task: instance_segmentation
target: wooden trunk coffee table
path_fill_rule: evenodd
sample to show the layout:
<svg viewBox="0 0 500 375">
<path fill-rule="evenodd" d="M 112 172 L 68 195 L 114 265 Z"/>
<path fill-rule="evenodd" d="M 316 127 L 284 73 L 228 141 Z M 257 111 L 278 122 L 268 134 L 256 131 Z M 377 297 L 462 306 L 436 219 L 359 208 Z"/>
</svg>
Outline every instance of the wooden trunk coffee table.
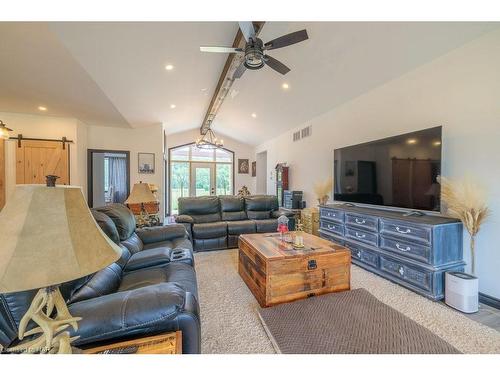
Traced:
<svg viewBox="0 0 500 375">
<path fill-rule="evenodd" d="M 239 261 L 238 268 L 239 274 L 263 308 L 278 304 L 308 297 L 333 292 L 350 290 L 350 275 L 351 255 L 350 250 L 313 235 L 303 233 L 305 248 L 298 250 L 294 249 L 292 245 L 281 241 L 278 233 L 265 233 L 261 234 L 244 234 L 239 236 Z"/>
</svg>

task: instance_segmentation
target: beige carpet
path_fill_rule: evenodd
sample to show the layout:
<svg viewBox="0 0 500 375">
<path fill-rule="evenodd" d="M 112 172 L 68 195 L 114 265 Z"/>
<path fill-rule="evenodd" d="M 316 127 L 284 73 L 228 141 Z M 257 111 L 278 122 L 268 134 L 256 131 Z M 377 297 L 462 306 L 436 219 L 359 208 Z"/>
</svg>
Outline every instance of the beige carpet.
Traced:
<svg viewBox="0 0 500 375">
<path fill-rule="evenodd" d="M 237 249 L 212 252 L 195 253 L 195 257 L 200 297 L 202 329 L 202 353 L 276 353 L 261 324 L 256 311 L 258 304 L 237 273 Z M 380 300 L 427 328 L 463 353 L 500 353 L 500 332 L 480 324 L 442 304 L 433 302 L 408 290 L 353 265 L 351 285 L 352 289 L 364 288 Z"/>
</svg>

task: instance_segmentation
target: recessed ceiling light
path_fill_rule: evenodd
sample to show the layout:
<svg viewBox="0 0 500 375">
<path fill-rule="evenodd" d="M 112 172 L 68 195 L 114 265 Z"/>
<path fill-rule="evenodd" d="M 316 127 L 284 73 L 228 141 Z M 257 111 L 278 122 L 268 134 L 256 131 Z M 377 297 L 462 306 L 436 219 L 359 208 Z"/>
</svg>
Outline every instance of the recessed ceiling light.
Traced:
<svg viewBox="0 0 500 375">
<path fill-rule="evenodd" d="M 284 90 L 288 90 L 289 88 L 289 84 L 285 82 L 285 83 L 282 84 L 282 87 Z"/>
<path fill-rule="evenodd" d="M 251 116 L 251 117 L 256 118 L 257 116 L 257 114 L 256 113 L 252 113 Z"/>
<path fill-rule="evenodd" d="M 415 144 L 417 143 L 417 139 L 413 138 L 411 138 L 407 140 L 407 144 L 411 144 L 409 145 Z"/>
<path fill-rule="evenodd" d="M 38 110 L 43 111 L 47 111 L 47 107 L 43 106 L 38 106 Z"/>
<path fill-rule="evenodd" d="M 432 144 L 435 146 L 440 146 L 441 145 L 441 141 L 434 141 Z"/>
<path fill-rule="evenodd" d="M 176 107 L 176 105 L 175 104 L 171 104 L 170 107 L 171 109 L 175 109 Z"/>
<path fill-rule="evenodd" d="M 170 64 L 169 64 L 165 66 L 165 69 L 168 71 L 170 71 L 174 69 L 174 66 Z"/>
</svg>

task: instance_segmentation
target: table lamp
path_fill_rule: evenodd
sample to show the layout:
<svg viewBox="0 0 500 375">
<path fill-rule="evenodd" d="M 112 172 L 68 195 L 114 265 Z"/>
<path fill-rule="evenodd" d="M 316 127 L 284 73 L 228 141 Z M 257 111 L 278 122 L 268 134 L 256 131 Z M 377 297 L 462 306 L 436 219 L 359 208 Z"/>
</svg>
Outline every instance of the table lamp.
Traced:
<svg viewBox="0 0 500 375">
<path fill-rule="evenodd" d="M 138 226 L 143 226 L 148 224 L 148 216 L 149 214 L 145 208 L 145 203 L 156 202 L 157 198 L 153 194 L 150 189 L 149 184 L 141 182 L 134 184 L 131 192 L 129 196 L 125 202 L 125 204 L 130 205 L 137 204 L 135 205 L 140 205 L 140 215 L 138 221 Z"/>
<path fill-rule="evenodd" d="M 94 273 L 119 259 L 121 252 L 120 248 L 110 240 L 97 225 L 86 203 L 80 187 L 70 186 L 55 186 L 56 176 L 47 176 L 47 185 L 17 185 L 14 192 L 0 213 L 0 293 L 11 293 L 39 289 L 28 310 L 20 322 L 18 336 L 21 341 L 19 345 L 6 350 L 10 352 L 41 353 L 72 353 L 71 343 L 79 337 L 71 337 L 67 329 L 70 325 L 76 333 L 78 327 L 77 323 L 81 318 L 71 316 L 58 286 L 62 283 L 74 280 Z M 34 329 L 26 330 L 31 320 L 37 325 Z"/>
</svg>

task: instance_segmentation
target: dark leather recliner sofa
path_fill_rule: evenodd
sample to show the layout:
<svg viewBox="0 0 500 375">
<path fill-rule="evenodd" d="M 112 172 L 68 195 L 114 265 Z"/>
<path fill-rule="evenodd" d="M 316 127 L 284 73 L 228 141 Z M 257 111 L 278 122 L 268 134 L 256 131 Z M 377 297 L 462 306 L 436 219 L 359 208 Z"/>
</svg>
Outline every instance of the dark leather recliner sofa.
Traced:
<svg viewBox="0 0 500 375">
<path fill-rule="evenodd" d="M 180 330 L 183 336 L 183 353 L 200 353 L 200 326 L 197 284 L 193 261 L 192 247 L 185 229 L 182 225 L 174 225 L 135 230 L 135 219 L 131 212 L 123 205 L 111 205 L 91 211 L 103 231 L 115 242 L 119 244 L 123 251 L 120 259 L 104 269 L 84 278 L 62 284 L 60 289 L 73 316 L 82 317 L 77 334 L 81 337 L 73 344 L 78 347 L 88 347 L 145 336 Z M 0 344 L 5 347 L 16 345 L 18 325 L 37 291 L 2 294 L 0 298 Z"/>
<path fill-rule="evenodd" d="M 237 247 L 239 234 L 273 232 L 277 231 L 277 218 L 283 214 L 290 218 L 289 227 L 294 228 L 293 214 L 288 211 L 281 211 L 278 206 L 278 200 L 276 196 L 266 195 L 257 195 L 244 197 L 223 195 L 221 196 L 213 196 L 178 198 L 179 214 L 176 218 L 176 223 L 182 223 L 188 231 L 195 251 L 214 250 Z"/>
</svg>

